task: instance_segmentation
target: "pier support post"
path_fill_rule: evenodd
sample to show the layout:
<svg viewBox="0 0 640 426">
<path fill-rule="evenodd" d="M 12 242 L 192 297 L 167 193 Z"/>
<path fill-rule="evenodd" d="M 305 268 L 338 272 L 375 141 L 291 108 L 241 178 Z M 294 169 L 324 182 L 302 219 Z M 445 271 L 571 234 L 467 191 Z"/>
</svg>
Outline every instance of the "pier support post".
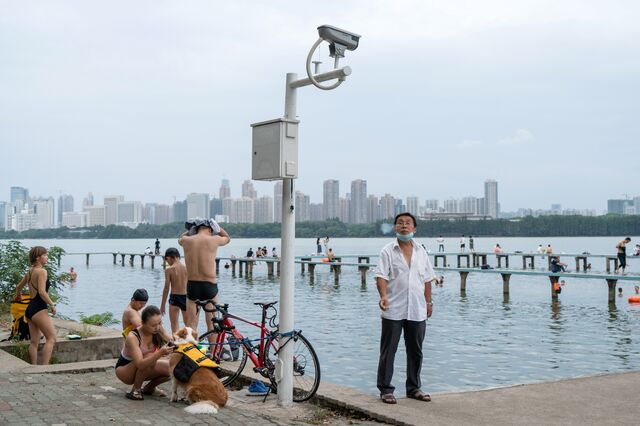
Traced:
<svg viewBox="0 0 640 426">
<path fill-rule="evenodd" d="M 116 265 L 117 263 L 117 253 L 113 253 L 113 264 Z"/>
<path fill-rule="evenodd" d="M 135 255 L 130 255 L 129 262 L 130 266 L 134 267 L 132 266 L 134 266 L 134 259 Z"/>
<path fill-rule="evenodd" d="M 304 257 L 305 258 L 300 258 L 301 262 L 301 274 L 304 275 L 305 271 L 304 272 L 305 263 L 303 262 L 308 261 L 312 261 L 312 258 Z"/>
<path fill-rule="evenodd" d="M 438 267 L 438 259 L 441 258 L 443 259 L 443 267 L 447 267 L 447 264 L 446 255 L 440 254 L 435 254 L 434 257 L 434 267 Z"/>
<path fill-rule="evenodd" d="M 314 279 L 315 265 L 316 264 L 309 263 L 308 266 L 308 270 L 311 281 L 312 280 Z"/>
<path fill-rule="evenodd" d="M 360 270 L 361 276 L 361 283 L 363 287 L 366 286 L 366 279 L 368 268 L 362 268 L 361 266 Z"/>
<path fill-rule="evenodd" d="M 151 269 L 154 269 L 155 267 L 155 257 L 157 256 L 153 255 L 151 257 Z"/>
<path fill-rule="evenodd" d="M 141 267 L 144 268 L 144 263 L 146 255 L 140 255 L 141 259 Z"/>
<path fill-rule="evenodd" d="M 253 261 L 249 261 L 248 263 L 247 261 L 247 277 L 252 277 L 253 275 L 253 269 L 254 263 Z"/>
<path fill-rule="evenodd" d="M 554 283 L 560 282 L 559 281 L 559 277 L 551 276 L 549 276 L 550 283 L 551 287 L 551 296 L 553 301 L 557 301 L 558 299 L 558 295 L 556 291 L 554 289 Z"/>
<path fill-rule="evenodd" d="M 238 260 L 239 268 L 239 277 L 243 278 L 243 273 L 244 265 L 245 261 L 240 260 L 239 262 Z"/>
<path fill-rule="evenodd" d="M 528 268 L 527 261 L 530 260 L 530 267 L 531 269 L 535 269 L 535 255 L 524 255 L 522 256 L 523 266 L 523 270 L 529 269 Z"/>
<path fill-rule="evenodd" d="M 616 299 L 616 295 L 615 292 L 617 283 L 617 279 L 606 279 L 606 280 L 608 287 L 608 302 L 611 304 L 615 304 Z"/>
<path fill-rule="evenodd" d="M 280 276 L 281 264 L 281 262 L 279 261 L 277 261 L 276 270 L 277 275 Z"/>
<path fill-rule="evenodd" d="M 221 259 L 217 258 L 215 260 L 215 268 L 217 276 L 219 274 L 219 270 L 220 260 Z"/>
<path fill-rule="evenodd" d="M 125 262 L 125 254 L 121 254 L 121 266 L 124 266 Z"/>
<path fill-rule="evenodd" d="M 89 265 L 90 254 L 88 253 L 86 253 L 86 266 L 90 266 Z M 58 259 L 58 266 L 60 266 L 59 261 L 60 263 L 60 256 Z"/>
<path fill-rule="evenodd" d="M 236 262 L 238 262 L 234 259 L 231 259 L 232 276 L 235 277 L 236 273 Z"/>
<path fill-rule="evenodd" d="M 509 294 L 509 286 L 510 278 L 511 274 L 506 274 L 502 273 L 503 285 L 503 294 Z"/>
<path fill-rule="evenodd" d="M 274 274 L 274 262 L 267 262 L 267 270 L 268 278 L 272 278 Z"/>
<path fill-rule="evenodd" d="M 461 271 L 460 274 L 460 290 L 462 293 L 466 292 L 466 282 L 469 272 L 465 272 Z"/>
</svg>

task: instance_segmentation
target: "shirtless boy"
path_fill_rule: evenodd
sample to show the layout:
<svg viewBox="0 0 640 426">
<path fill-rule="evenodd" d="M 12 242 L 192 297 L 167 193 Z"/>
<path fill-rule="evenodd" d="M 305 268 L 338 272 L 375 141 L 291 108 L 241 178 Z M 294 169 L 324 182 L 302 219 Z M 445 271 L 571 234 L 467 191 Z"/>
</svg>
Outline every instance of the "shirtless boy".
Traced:
<svg viewBox="0 0 640 426">
<path fill-rule="evenodd" d="M 162 315 L 165 316 L 165 309 L 168 295 L 169 307 L 169 315 L 172 333 L 176 333 L 181 328 L 179 325 L 179 316 L 181 312 L 184 325 L 188 324 L 186 312 L 187 312 L 187 297 L 186 293 L 187 277 L 187 270 L 180 260 L 180 252 L 175 248 L 168 248 L 165 253 L 165 261 L 170 265 L 165 270 L 165 282 L 160 309 Z"/>
<path fill-rule="evenodd" d="M 194 224 L 191 229 L 182 234 L 178 242 L 184 248 L 185 260 L 187 272 L 187 319 L 192 329 L 197 330 L 200 315 L 194 300 L 207 300 L 214 299 L 218 293 L 218 284 L 215 267 L 215 261 L 218 247 L 227 245 L 230 241 L 230 235 L 214 221 L 205 219 L 197 219 L 192 222 L 187 222 L 187 225 Z M 211 313 L 206 313 L 207 324 L 210 324 Z M 214 235 L 214 228 L 217 232 Z"/>
<path fill-rule="evenodd" d="M 126 338 L 129 333 L 134 329 L 138 328 L 142 323 L 140 312 L 145 306 L 149 297 L 147 291 L 144 289 L 137 289 L 133 294 L 130 302 L 124 311 L 122 316 L 123 336 Z"/>
</svg>

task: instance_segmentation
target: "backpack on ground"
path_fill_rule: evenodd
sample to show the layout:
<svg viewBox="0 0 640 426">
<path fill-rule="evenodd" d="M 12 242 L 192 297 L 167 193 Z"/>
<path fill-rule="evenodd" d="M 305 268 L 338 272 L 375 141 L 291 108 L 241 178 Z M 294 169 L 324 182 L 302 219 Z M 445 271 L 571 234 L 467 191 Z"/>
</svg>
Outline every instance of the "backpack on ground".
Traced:
<svg viewBox="0 0 640 426">
<path fill-rule="evenodd" d="M 13 340 L 30 340 L 30 335 L 29 328 L 25 314 L 28 305 L 31 299 L 29 295 L 21 295 L 18 300 L 12 302 L 10 309 L 13 320 L 12 321 L 11 333 L 8 339 Z"/>
</svg>

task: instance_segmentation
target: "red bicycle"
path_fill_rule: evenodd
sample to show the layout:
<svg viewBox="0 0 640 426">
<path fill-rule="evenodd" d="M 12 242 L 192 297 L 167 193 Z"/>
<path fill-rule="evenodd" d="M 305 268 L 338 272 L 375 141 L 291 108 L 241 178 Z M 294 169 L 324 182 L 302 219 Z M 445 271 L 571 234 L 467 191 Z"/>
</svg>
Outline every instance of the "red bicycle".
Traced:
<svg viewBox="0 0 640 426">
<path fill-rule="evenodd" d="M 277 385 L 275 371 L 276 362 L 280 346 L 278 340 L 279 336 L 284 338 L 282 346 L 293 344 L 293 401 L 298 402 L 306 401 L 315 395 L 319 386 L 321 375 L 319 361 L 315 351 L 300 329 L 280 335 L 276 321 L 277 311 L 274 305 L 278 302 L 257 302 L 253 304 L 261 307 L 262 314 L 260 323 L 248 320 L 228 312 L 229 304 L 219 305 L 212 300 L 195 302 L 206 311 L 214 313 L 213 328 L 198 337 L 199 342 L 210 346 L 210 357 L 220 365 L 224 375 L 220 379 L 225 386 L 231 385 L 241 374 L 249 358 L 254 365 L 253 371 L 268 379 L 271 384 L 270 388 L 271 392 L 277 392 Z M 234 325 L 232 319 L 240 321 L 260 329 L 260 338 L 253 340 L 244 337 Z M 208 343 L 208 339 L 214 342 Z"/>
</svg>

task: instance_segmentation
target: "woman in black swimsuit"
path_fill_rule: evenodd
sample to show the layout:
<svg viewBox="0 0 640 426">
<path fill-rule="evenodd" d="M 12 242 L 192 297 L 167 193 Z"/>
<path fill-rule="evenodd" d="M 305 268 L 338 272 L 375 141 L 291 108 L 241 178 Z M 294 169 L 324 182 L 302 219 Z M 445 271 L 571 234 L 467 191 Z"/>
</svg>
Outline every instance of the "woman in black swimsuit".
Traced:
<svg viewBox="0 0 640 426">
<path fill-rule="evenodd" d="M 28 322 L 30 334 L 30 345 L 28 351 L 31 364 L 37 364 L 38 347 L 40 342 L 41 334 L 45 335 L 45 343 L 42 352 L 42 364 L 49 364 L 51 356 L 56 340 L 56 334 L 52 319 L 48 316 L 48 308 L 50 308 L 53 315 L 57 314 L 55 305 L 49 297 L 48 292 L 50 285 L 47 272 L 44 266 L 48 261 L 48 255 L 46 247 L 36 246 L 29 251 L 29 259 L 31 267 L 16 288 L 16 299 L 20 296 L 21 290 L 28 283 L 31 301 L 30 301 L 25 313 Z"/>
</svg>

